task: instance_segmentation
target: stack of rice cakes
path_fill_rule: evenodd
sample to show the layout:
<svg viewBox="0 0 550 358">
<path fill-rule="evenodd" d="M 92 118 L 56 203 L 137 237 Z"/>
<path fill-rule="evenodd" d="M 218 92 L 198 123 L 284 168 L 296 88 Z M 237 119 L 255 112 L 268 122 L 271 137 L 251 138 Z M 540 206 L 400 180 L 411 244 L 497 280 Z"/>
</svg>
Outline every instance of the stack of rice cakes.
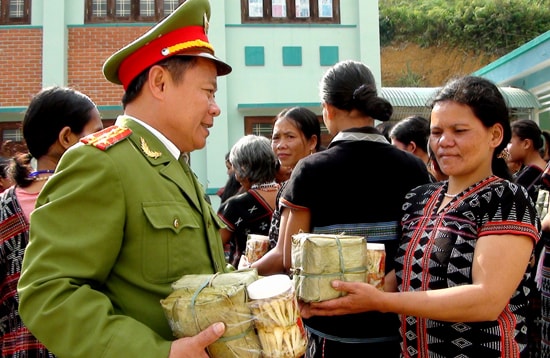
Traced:
<svg viewBox="0 0 550 358">
<path fill-rule="evenodd" d="M 318 302 L 343 296 L 345 293 L 333 289 L 330 283 L 337 278 L 344 281 L 366 282 L 367 272 L 366 263 L 367 251 L 366 238 L 361 236 L 300 233 L 292 236 L 292 269 L 294 286 L 297 297 L 305 302 Z"/>
<path fill-rule="evenodd" d="M 249 304 L 246 290 L 247 286 L 258 279 L 257 271 L 253 268 L 234 272 L 211 275 L 186 275 L 172 285 L 174 291 L 165 299 L 160 301 L 175 337 L 179 338 L 193 336 L 197 334 L 215 322 L 224 322 L 226 329 L 224 335 L 207 349 L 210 356 L 214 358 L 231 358 L 235 357 L 252 358 L 262 358 L 262 351 L 259 339 L 254 328 L 254 321 Z"/>
</svg>

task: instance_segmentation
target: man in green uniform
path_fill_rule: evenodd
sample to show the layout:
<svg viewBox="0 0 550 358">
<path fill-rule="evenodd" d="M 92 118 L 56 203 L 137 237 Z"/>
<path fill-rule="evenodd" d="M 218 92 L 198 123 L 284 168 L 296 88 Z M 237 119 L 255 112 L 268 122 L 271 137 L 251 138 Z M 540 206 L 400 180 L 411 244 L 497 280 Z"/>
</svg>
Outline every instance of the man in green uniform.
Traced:
<svg viewBox="0 0 550 358">
<path fill-rule="evenodd" d="M 205 199 L 204 190 L 185 160 L 187 153 L 204 147 L 215 117 L 221 113 L 214 97 L 217 88 L 217 77 L 231 72 L 231 67 L 214 56 L 214 50 L 206 35 L 210 13 L 209 0 L 188 0 L 170 15 L 142 36 L 112 55 L 104 64 L 103 73 L 110 82 L 124 85 L 125 93 L 123 99 L 124 113 L 113 126 L 85 138 L 62 158 L 55 173 L 41 192 L 32 218 L 30 241 L 25 256 L 19 286 L 21 316 L 31 332 L 59 357 L 207 357 L 205 348 L 224 333 L 224 324 L 214 324 L 196 336 L 175 340 L 159 301 L 171 293 L 171 284 L 185 274 L 209 274 L 228 271 L 219 234 L 220 223 L 215 213 Z"/>
</svg>

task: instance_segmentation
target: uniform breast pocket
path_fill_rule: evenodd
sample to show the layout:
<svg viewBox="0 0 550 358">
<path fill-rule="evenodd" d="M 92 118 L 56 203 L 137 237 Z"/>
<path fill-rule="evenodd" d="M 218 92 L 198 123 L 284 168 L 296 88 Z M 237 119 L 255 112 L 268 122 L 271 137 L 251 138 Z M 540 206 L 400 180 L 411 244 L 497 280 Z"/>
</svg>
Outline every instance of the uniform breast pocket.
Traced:
<svg viewBox="0 0 550 358">
<path fill-rule="evenodd" d="M 199 251 L 204 250 L 204 240 L 198 239 L 204 236 L 204 230 L 200 214 L 193 208 L 185 202 L 151 202 L 143 204 L 143 212 L 149 224 L 144 228 L 142 249 L 143 265 L 143 277 L 150 282 L 161 283 L 172 282 L 180 278 L 183 273 L 192 268 L 189 262 L 193 261 L 198 264 L 196 261 L 189 259 L 197 256 Z"/>
</svg>

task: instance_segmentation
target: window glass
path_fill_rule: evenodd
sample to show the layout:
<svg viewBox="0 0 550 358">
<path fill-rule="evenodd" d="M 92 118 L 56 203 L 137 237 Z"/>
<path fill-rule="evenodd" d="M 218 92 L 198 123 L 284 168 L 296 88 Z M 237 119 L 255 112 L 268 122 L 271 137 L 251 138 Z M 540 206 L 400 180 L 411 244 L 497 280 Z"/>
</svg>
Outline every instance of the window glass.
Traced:
<svg viewBox="0 0 550 358">
<path fill-rule="evenodd" d="M 272 16 L 275 18 L 283 18 L 287 16 L 286 7 L 286 0 L 272 0 Z"/>
<path fill-rule="evenodd" d="M 186 0 L 86 0 L 86 23 L 103 22 L 152 22 L 159 21 L 171 13 L 181 4 Z"/>
<path fill-rule="evenodd" d="M 177 0 L 164 0 L 164 16 L 166 16 L 172 13 L 179 5 L 179 1 Z"/>
<path fill-rule="evenodd" d="M 31 0 L 0 0 L 0 25 L 25 24 L 30 24 L 30 16 Z"/>
<path fill-rule="evenodd" d="M 4 141 L 22 142 L 24 140 L 21 129 L 4 129 L 2 132 L 2 136 Z"/>
<path fill-rule="evenodd" d="M 310 17 L 310 7 L 309 0 L 296 0 L 296 17 L 299 18 L 306 18 Z"/>
<path fill-rule="evenodd" d="M 263 17 L 263 0 L 248 0 L 249 12 L 249 16 L 252 17 Z"/>
<path fill-rule="evenodd" d="M 17 18 L 19 19 L 24 17 L 25 11 L 24 0 L 10 0 L 9 5 L 9 17 L 12 18 Z"/>
<path fill-rule="evenodd" d="M 339 4 L 340 0 L 241 0 L 241 17 L 242 23 L 317 23 L 340 24 Z M 364 1 L 372 1 L 370 0 L 361 0 Z"/>
<path fill-rule="evenodd" d="M 140 16 L 145 17 L 151 17 L 155 15 L 155 1 L 153 0 L 140 0 L 140 8 L 139 6 L 140 12 Z"/>
<path fill-rule="evenodd" d="M 333 8 L 332 0 L 318 0 L 319 13 L 319 17 L 324 18 L 332 18 L 333 16 L 333 11 L 332 6 Z"/>
<path fill-rule="evenodd" d="M 117 0 L 116 3 L 115 12 L 115 16 L 118 17 L 129 17 L 131 14 L 131 1 L 129 0 Z"/>
<path fill-rule="evenodd" d="M 102 17 L 108 16 L 107 15 L 107 0 L 93 0 L 92 3 L 92 8 L 93 16 Z"/>
</svg>

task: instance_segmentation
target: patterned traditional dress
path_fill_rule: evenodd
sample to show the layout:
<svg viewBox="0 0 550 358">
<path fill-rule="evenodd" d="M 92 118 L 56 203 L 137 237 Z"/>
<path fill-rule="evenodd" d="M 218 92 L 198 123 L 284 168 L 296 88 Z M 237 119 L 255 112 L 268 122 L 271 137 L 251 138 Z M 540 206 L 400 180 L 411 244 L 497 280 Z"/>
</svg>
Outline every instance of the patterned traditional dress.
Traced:
<svg viewBox="0 0 550 358">
<path fill-rule="evenodd" d="M 28 243 L 29 225 L 15 195 L 15 187 L 12 186 L 0 195 L 0 325 L 0 348 L 1 357 L 54 357 L 29 331 L 22 322 L 18 312 L 19 300 L 17 289 L 17 284 L 19 280 L 24 252 Z"/>
<path fill-rule="evenodd" d="M 537 358 L 541 357 L 541 337 L 542 325 L 541 310 L 542 294 L 540 286 L 533 280 L 529 280 L 529 297 L 530 301 L 527 319 L 529 335 L 528 348 L 528 354 L 521 355 L 525 358 Z M 537 203 L 538 194 L 541 187 L 544 170 L 536 165 L 524 165 L 522 169 L 515 175 L 515 182 L 525 187 L 533 201 Z M 531 274 L 535 275 L 541 259 L 544 248 L 544 240 L 540 240 L 535 249 L 531 267 Z M 542 221 L 541 212 L 539 211 L 539 216 Z M 541 207 L 537 204 L 537 211 Z"/>
<path fill-rule="evenodd" d="M 233 238 L 230 243 L 231 245 L 229 261 L 234 267 L 238 266 L 239 260 L 245 249 L 248 234 L 268 235 L 274 208 L 254 189 L 251 189 L 246 192 L 231 197 L 221 204 L 218 210 L 218 215 L 223 222 L 227 225 L 228 230 L 234 233 Z"/>
<path fill-rule="evenodd" d="M 488 235 L 513 234 L 530 236 L 535 244 L 539 239 L 540 221 L 525 189 L 518 185 L 492 175 L 467 189 L 451 200 L 449 204 L 438 213 L 438 209 L 447 189 L 447 182 L 430 184 L 417 188 L 407 195 L 404 207 L 405 213 L 402 221 L 403 233 L 401 244 L 396 257 L 396 272 L 399 291 L 426 291 L 458 286 L 472 283 L 472 260 L 478 238 Z M 527 293 L 524 289 L 529 277 L 528 272 L 497 320 L 478 322 L 447 322 L 402 315 L 400 332 L 403 338 L 403 354 L 408 357 L 519 357 L 527 342 L 525 315 L 527 304 Z"/>
<path fill-rule="evenodd" d="M 541 347 L 541 357 L 550 357 L 550 232 L 542 232 L 542 239 L 544 243 L 544 249 L 542 257 L 541 280 L 541 289 L 542 293 L 541 304 L 542 328 Z M 542 177 L 542 185 L 546 190 L 550 189 L 550 166 L 547 166 Z"/>
</svg>

